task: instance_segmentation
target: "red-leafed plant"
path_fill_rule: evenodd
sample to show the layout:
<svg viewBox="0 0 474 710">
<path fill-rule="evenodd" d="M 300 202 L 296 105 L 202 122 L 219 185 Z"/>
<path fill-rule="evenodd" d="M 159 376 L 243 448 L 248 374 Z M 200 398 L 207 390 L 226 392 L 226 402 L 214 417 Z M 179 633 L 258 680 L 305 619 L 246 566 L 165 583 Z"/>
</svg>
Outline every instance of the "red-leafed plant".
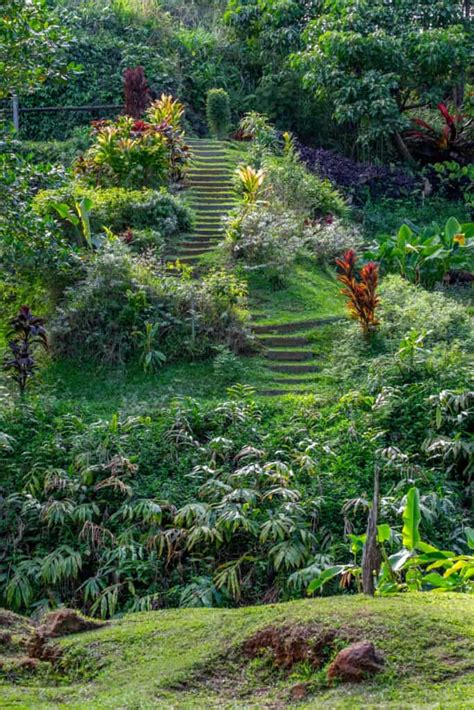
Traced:
<svg viewBox="0 0 474 710">
<path fill-rule="evenodd" d="M 444 103 L 439 103 L 437 107 L 443 120 L 443 125 L 440 129 L 419 118 L 411 119 L 417 128 L 405 132 L 405 139 L 410 150 L 414 156 L 426 163 L 434 163 L 452 160 L 462 163 L 471 162 L 474 158 L 474 138 L 472 128 L 473 120 L 467 118 L 461 114 L 454 114 L 450 112 Z"/>
<path fill-rule="evenodd" d="M 129 68 L 125 70 L 124 75 L 125 114 L 133 118 L 140 119 L 151 101 L 151 98 L 143 67 L 139 66 L 135 68 Z"/>
<path fill-rule="evenodd" d="M 358 320 L 365 334 L 369 335 L 374 332 L 379 323 L 375 313 L 380 301 L 377 295 L 378 279 L 378 265 L 373 262 L 366 263 L 359 271 L 355 270 L 358 258 L 354 250 L 349 250 L 340 258 L 335 260 L 339 270 L 338 279 L 344 286 L 341 292 L 348 300 L 348 308 L 352 318 Z"/>
</svg>

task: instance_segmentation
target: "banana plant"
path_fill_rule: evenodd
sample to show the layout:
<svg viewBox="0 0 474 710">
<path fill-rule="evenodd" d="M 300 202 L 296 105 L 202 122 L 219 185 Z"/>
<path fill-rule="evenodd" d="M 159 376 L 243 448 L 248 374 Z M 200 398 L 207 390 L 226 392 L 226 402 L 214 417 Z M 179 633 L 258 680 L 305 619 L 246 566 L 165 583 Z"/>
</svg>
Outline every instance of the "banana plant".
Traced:
<svg viewBox="0 0 474 710">
<path fill-rule="evenodd" d="M 388 557 L 385 547 L 396 537 L 389 525 L 384 524 L 377 526 L 377 539 L 382 551 L 383 561 L 380 573 L 376 582 L 376 594 L 383 596 L 404 591 L 438 591 L 474 592 L 474 555 L 441 550 L 423 541 L 420 534 L 420 526 L 422 515 L 419 490 L 413 486 L 407 493 L 402 516 L 402 548 Z M 346 587 L 355 578 L 357 586 L 360 575 L 360 567 L 357 563 L 357 556 L 362 551 L 366 535 L 349 535 L 351 552 L 354 556 L 354 561 L 346 564 L 327 564 L 308 584 L 306 592 L 310 595 L 322 590 L 325 585 L 336 578 L 340 578 L 341 588 Z M 465 528 L 467 548 L 474 551 L 474 528 Z M 298 579 L 307 578 L 307 574 L 311 569 L 311 565 L 293 574 L 289 581 L 295 583 Z"/>
<path fill-rule="evenodd" d="M 79 201 L 74 201 L 74 207 L 72 208 L 66 203 L 54 203 L 52 206 L 61 218 L 75 226 L 80 232 L 87 246 L 91 251 L 94 247 L 92 237 L 90 221 L 90 214 L 93 204 L 92 200 L 86 197 Z"/>
</svg>

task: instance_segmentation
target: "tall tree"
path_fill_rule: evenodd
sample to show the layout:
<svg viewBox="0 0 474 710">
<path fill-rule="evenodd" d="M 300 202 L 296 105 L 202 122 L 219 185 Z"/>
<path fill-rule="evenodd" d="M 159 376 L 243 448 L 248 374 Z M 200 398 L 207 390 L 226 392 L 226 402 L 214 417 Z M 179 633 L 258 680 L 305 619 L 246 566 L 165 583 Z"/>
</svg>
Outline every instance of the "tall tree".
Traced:
<svg viewBox="0 0 474 710">
<path fill-rule="evenodd" d="M 450 97 L 469 60 L 469 31 L 463 18 L 462 3 L 450 0 L 331 0 L 326 0 L 321 15 L 309 23 L 304 35 L 305 48 L 296 55 L 294 62 L 304 73 L 304 84 L 318 96 L 330 96 L 334 105 L 334 119 L 340 123 L 350 122 L 359 125 L 361 138 L 367 140 L 390 135 L 404 157 L 410 158 L 400 132 L 408 125 L 407 111 L 415 107 L 435 103 Z"/>
<path fill-rule="evenodd" d="M 0 0 L 0 98 L 4 98 L 14 93 L 25 93 L 31 91 L 48 78 L 65 79 L 69 71 L 76 68 L 73 63 L 68 64 L 63 61 L 63 50 L 68 49 L 71 39 L 48 8 L 45 0 Z"/>
</svg>

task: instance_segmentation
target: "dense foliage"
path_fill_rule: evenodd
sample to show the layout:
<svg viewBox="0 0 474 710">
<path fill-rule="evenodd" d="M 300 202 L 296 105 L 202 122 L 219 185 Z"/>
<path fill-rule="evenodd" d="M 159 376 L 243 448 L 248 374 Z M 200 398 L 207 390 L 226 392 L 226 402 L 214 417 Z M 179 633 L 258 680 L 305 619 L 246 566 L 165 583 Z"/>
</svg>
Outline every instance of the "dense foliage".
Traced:
<svg viewBox="0 0 474 710">
<path fill-rule="evenodd" d="M 31 613 L 67 604 L 106 619 L 127 612 L 175 606 L 236 606 L 289 600 L 310 593 L 388 593 L 415 590 L 472 591 L 473 395 L 472 391 L 474 230 L 472 211 L 472 97 L 468 3 L 420 0 L 238 0 L 142 2 L 138 0 L 36 0 L 11 3 L 1 14 L 0 98 L 18 91 L 21 106 L 88 106 L 84 112 L 22 112 L 20 137 L 7 126 L 0 145 L 0 344 L 3 360 L 0 393 L 0 606 Z"/>
</svg>

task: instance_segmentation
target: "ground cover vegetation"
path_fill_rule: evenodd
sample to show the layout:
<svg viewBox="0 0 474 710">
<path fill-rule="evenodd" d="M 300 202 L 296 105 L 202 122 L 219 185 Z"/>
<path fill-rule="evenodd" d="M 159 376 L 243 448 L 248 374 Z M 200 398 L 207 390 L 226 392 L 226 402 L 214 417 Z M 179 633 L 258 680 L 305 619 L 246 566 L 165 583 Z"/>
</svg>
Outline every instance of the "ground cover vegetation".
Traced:
<svg viewBox="0 0 474 710">
<path fill-rule="evenodd" d="M 474 577 L 473 463 L 474 243 L 472 180 L 474 139 L 470 3 L 241 0 L 202 2 L 135 0 L 34 0 L 1 10 L 0 98 L 19 95 L 20 107 L 87 106 L 86 112 L 20 112 L 20 132 L 13 129 L 4 110 L 0 151 L 0 535 L 0 624 L 15 626 L 0 662 L 0 696 L 11 702 L 30 697 L 25 678 L 51 708 L 67 684 L 67 699 L 79 705 L 85 688 L 102 708 L 112 703 L 105 687 L 110 669 L 123 663 L 123 639 L 137 629 L 137 647 L 154 633 L 153 613 L 162 624 L 187 624 L 206 649 L 200 666 L 191 652 L 159 678 L 159 701 L 197 708 L 208 691 L 214 702 L 268 704 L 357 707 L 369 697 L 378 707 L 405 698 L 427 703 L 426 679 L 435 678 L 442 698 L 458 700 L 469 685 L 468 631 L 455 605 L 469 609 Z M 63 606 L 113 623 L 93 636 L 51 646 L 37 620 Z M 362 691 L 332 684 L 352 644 L 367 642 Z M 387 635 L 398 624 L 423 629 L 415 654 L 416 678 L 406 674 L 407 644 Z M 439 677 L 422 659 L 429 618 L 437 618 Z M 230 628 L 209 639 L 210 618 Z M 356 607 L 368 614 L 368 622 L 347 621 Z M 136 703 L 136 686 L 123 693 L 123 703 Z M 46 60 L 35 42 L 49 43 Z M 462 648 L 454 657 L 451 646 L 462 637 Z"/>
</svg>

